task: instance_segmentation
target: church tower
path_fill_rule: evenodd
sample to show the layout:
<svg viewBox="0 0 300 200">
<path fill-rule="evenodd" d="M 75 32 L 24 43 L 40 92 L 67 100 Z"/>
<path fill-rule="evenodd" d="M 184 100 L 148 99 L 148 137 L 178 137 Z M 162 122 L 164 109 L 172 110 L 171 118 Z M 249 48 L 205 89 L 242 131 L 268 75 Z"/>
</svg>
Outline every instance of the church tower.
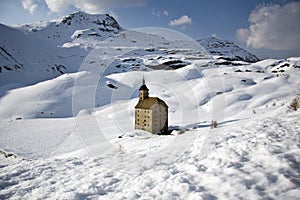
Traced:
<svg viewBox="0 0 300 200">
<path fill-rule="evenodd" d="M 142 85 L 139 90 L 139 101 L 144 100 L 149 97 L 148 96 L 149 91 L 145 83 L 145 79 L 143 77 L 142 84 Z"/>
</svg>

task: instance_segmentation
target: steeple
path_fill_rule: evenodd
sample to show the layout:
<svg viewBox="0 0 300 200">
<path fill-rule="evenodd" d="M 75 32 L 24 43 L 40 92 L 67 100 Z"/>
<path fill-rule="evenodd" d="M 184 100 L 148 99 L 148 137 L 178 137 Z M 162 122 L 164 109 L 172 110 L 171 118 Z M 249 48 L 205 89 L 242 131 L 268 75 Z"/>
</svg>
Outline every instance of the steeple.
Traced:
<svg viewBox="0 0 300 200">
<path fill-rule="evenodd" d="M 139 99 L 140 101 L 145 99 L 149 97 L 148 96 L 149 91 L 145 83 L 145 80 L 143 75 L 142 84 L 139 90 Z"/>
</svg>

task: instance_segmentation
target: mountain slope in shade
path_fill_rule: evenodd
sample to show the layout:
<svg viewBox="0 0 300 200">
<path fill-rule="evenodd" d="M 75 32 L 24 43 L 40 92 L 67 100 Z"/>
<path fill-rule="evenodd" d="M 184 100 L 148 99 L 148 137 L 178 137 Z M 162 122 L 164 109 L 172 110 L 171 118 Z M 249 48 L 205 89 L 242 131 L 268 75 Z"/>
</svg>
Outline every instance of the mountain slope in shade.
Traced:
<svg viewBox="0 0 300 200">
<path fill-rule="evenodd" d="M 214 56 L 217 56 L 226 60 L 233 61 L 233 60 L 251 62 L 251 63 L 259 61 L 259 59 L 255 55 L 248 52 L 231 41 L 226 40 L 222 40 L 215 37 L 211 37 L 211 38 L 202 39 L 197 41 L 209 52 L 207 53 L 209 53 Z"/>
<path fill-rule="evenodd" d="M 53 78 L 63 73 L 65 66 L 67 62 L 59 61 L 58 56 L 61 52 L 60 49 L 49 48 L 46 43 L 42 40 L 31 37 L 23 33 L 19 30 L 0 24 L 0 29 L 1 33 L 0 44 L 1 44 L 0 49 L 0 85 L 11 83 L 27 83 L 33 80 L 38 81 L 43 80 L 47 77 L 48 79 Z"/>
<path fill-rule="evenodd" d="M 81 12 L 76 12 L 65 17 L 47 22 L 40 22 L 32 24 L 12 27 L 0 24 L 0 31 L 1 35 L 0 42 L 0 86 L 11 83 L 32 84 L 53 78 L 65 73 L 77 71 L 86 56 L 98 42 L 118 33 L 123 30 L 113 17 L 106 15 L 91 15 Z"/>
</svg>

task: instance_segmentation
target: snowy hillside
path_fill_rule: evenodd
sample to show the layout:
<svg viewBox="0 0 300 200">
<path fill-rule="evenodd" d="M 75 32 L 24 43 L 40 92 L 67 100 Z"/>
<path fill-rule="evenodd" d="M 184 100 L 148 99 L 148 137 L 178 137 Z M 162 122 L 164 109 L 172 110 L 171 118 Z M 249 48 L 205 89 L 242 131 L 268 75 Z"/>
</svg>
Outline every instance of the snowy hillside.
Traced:
<svg viewBox="0 0 300 200">
<path fill-rule="evenodd" d="M 78 70 L 86 55 L 100 42 L 111 36 L 121 32 L 123 30 L 113 17 L 106 15 L 91 15 L 81 12 L 77 12 L 64 17 L 48 22 L 40 22 L 32 24 L 13 27 L 0 24 L 0 30 L 1 34 L 0 43 L 0 86 L 9 83 L 18 83 L 27 85 L 39 82 L 39 81 L 51 79 L 67 72 L 74 72 Z"/>
<path fill-rule="evenodd" d="M 71 65 L 75 62 L 71 60 L 66 61 L 66 58 L 69 58 L 75 52 L 71 50 L 66 53 L 63 49 L 57 48 L 50 48 L 46 42 L 42 40 L 36 39 L 27 35 L 16 29 L 11 28 L 4 25 L 0 25 L 1 32 L 1 36 L 0 69 L 0 78 L 1 76 L 0 83 L 1 86 L 8 83 L 16 83 L 27 84 L 34 83 L 39 81 L 56 77 L 64 73 L 68 70 L 72 71 Z M 81 55 L 76 52 L 76 60 Z M 63 55 L 65 56 L 58 56 Z"/>
<path fill-rule="evenodd" d="M 14 28 L 1 25 L 1 37 L 0 110 L 0 199 L 300 199 L 300 171 L 300 115 L 299 110 L 291 111 L 288 107 L 299 91 L 300 57 L 285 59 L 270 59 L 261 61 L 230 43 L 212 39 L 206 41 L 205 49 L 198 42 L 186 40 L 170 41 L 166 37 L 134 31 L 125 31 L 108 15 L 89 15 L 82 13 L 75 13 L 64 18 L 45 23 L 36 24 Z M 164 100 L 169 107 L 169 123 L 170 135 L 153 135 L 140 130 L 134 130 L 134 108 L 138 101 L 138 90 L 141 84 L 142 77 L 144 77 L 151 96 L 156 96 Z M 212 119 L 218 123 L 216 128 L 210 128 Z M 57 29 L 58 33 L 54 38 L 52 31 Z M 3 66 L 14 68 L 9 70 Z M 210 56 L 207 51 L 215 56 Z"/>
</svg>

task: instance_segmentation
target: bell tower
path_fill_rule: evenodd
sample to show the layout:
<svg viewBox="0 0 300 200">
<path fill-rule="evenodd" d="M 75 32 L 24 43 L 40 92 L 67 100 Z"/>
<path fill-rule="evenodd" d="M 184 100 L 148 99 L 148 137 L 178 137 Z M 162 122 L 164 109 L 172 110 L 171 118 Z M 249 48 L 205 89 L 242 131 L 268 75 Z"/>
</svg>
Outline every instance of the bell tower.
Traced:
<svg viewBox="0 0 300 200">
<path fill-rule="evenodd" d="M 145 83 L 145 80 L 143 76 L 142 85 L 139 90 L 139 101 L 143 100 L 149 97 L 148 96 L 149 91 Z"/>
</svg>

